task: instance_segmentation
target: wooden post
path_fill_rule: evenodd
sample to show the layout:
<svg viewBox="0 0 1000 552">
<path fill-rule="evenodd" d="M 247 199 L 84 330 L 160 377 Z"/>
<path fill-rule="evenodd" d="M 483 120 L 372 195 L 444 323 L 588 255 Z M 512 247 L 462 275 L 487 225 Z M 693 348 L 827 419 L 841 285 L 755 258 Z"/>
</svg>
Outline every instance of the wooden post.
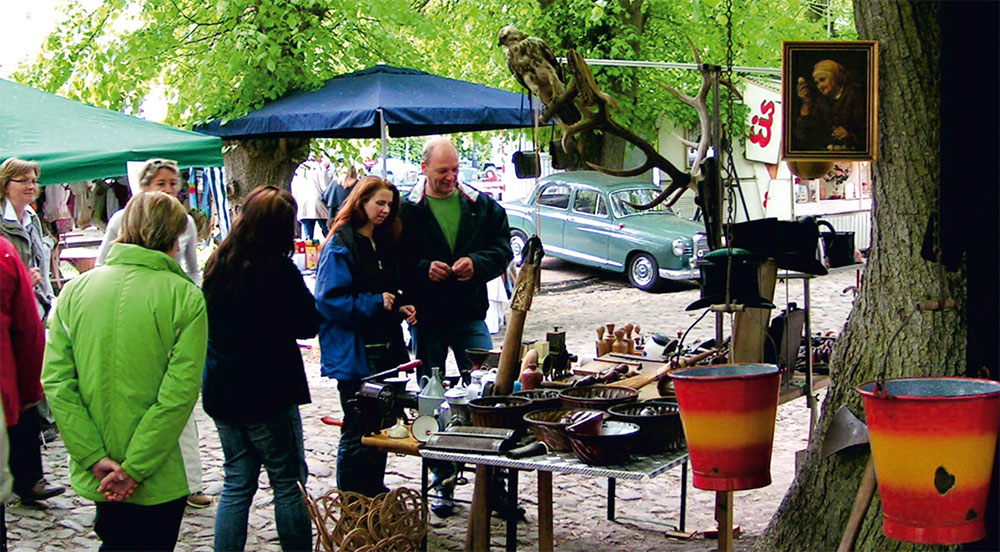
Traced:
<svg viewBox="0 0 1000 552">
<path fill-rule="evenodd" d="M 538 543 L 540 552 L 551 552 L 554 550 L 553 539 L 553 505 L 552 482 L 552 472 L 538 470 L 538 489 Z"/>
<path fill-rule="evenodd" d="M 757 363 L 763 360 L 764 345 L 770 318 L 770 309 L 748 308 L 743 311 L 736 313 L 734 331 L 732 341 L 733 345 L 731 357 L 734 363 Z M 774 259 L 769 259 L 761 265 L 759 270 L 760 278 L 760 296 L 773 302 L 777 271 L 777 266 Z"/>
<path fill-rule="evenodd" d="M 734 550 L 733 513 L 734 504 L 732 491 L 718 491 L 716 494 L 716 503 L 715 516 L 718 526 L 718 552 L 731 552 Z"/>
<path fill-rule="evenodd" d="M 479 552 L 488 551 L 490 547 L 490 515 L 488 503 L 488 492 L 492 476 L 492 469 L 485 465 L 477 465 L 476 470 L 473 496 L 467 526 L 467 531 L 464 551 L 469 552 Z"/>
<path fill-rule="evenodd" d="M 526 315 L 530 309 L 534 293 L 540 287 L 541 271 L 541 244 L 535 236 L 528 241 L 524 262 L 518 274 L 511 302 L 511 313 L 505 334 L 503 346 L 499 360 L 497 377 L 494 383 L 494 395 L 509 395 L 513 390 L 513 385 L 519 374 L 521 342 Z"/>
</svg>

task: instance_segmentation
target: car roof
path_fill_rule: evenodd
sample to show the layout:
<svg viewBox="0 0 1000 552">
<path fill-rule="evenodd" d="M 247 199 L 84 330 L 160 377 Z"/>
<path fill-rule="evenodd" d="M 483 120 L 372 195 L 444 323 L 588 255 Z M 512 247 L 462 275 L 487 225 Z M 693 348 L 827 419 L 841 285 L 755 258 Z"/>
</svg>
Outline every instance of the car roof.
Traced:
<svg viewBox="0 0 1000 552">
<path fill-rule="evenodd" d="M 655 188 L 658 187 L 649 180 L 639 177 L 631 177 L 627 178 L 610 176 L 597 171 L 569 171 L 558 173 L 554 173 L 543 178 L 538 185 L 553 183 L 582 184 L 602 188 L 609 191 L 640 186 Z"/>
</svg>

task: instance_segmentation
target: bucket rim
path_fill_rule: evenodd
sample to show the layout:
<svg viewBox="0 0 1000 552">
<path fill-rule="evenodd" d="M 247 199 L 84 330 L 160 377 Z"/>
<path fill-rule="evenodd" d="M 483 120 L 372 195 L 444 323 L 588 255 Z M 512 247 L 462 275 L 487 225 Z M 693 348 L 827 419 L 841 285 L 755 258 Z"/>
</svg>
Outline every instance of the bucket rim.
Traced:
<svg viewBox="0 0 1000 552">
<path fill-rule="evenodd" d="M 880 395 L 874 391 L 877 380 L 871 380 L 854 387 L 863 397 L 879 399 L 902 399 L 918 401 L 939 401 L 943 399 L 952 400 L 975 400 L 1000 395 L 1000 382 L 983 378 L 974 378 L 962 376 L 912 376 L 887 379 L 883 382 L 893 382 L 923 380 L 953 380 L 984 383 L 994 387 L 991 391 L 964 395 L 946 396 L 935 396 L 892 394 Z M 863 388 L 867 386 L 871 386 L 871 391 Z"/>
<path fill-rule="evenodd" d="M 693 381 L 709 381 L 728 380 L 737 378 L 742 379 L 753 379 L 769 377 L 780 374 L 780 370 L 778 366 L 773 364 L 759 363 L 727 363 L 725 364 L 718 364 L 688 367 L 669 374 L 669 378 Z M 696 376 L 693 372 L 737 366 L 758 367 L 767 369 L 758 373 Z"/>
</svg>

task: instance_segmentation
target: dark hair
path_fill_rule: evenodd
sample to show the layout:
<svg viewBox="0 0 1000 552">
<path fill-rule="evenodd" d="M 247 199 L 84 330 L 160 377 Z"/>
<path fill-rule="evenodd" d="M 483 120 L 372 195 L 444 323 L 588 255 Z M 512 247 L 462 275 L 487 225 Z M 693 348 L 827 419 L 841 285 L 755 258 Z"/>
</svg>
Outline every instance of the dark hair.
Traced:
<svg viewBox="0 0 1000 552">
<path fill-rule="evenodd" d="M 388 190 L 393 194 L 389 214 L 384 222 L 375 227 L 372 238 L 376 245 L 394 249 L 398 242 L 402 231 L 402 223 L 399 216 L 400 204 L 400 195 L 398 189 L 391 183 L 379 177 L 373 176 L 366 176 L 356 184 L 336 215 L 329 231 L 320 249 L 324 248 L 339 228 L 349 225 L 355 228 L 363 226 L 369 221 L 363 205 L 379 190 Z"/>
<path fill-rule="evenodd" d="M 297 207 L 295 200 L 289 191 L 273 186 L 255 188 L 247 197 L 229 235 L 225 238 L 206 265 L 203 289 L 208 300 L 217 288 L 230 290 L 239 289 L 247 268 L 257 264 L 267 264 L 288 256 L 293 250 Z"/>
</svg>

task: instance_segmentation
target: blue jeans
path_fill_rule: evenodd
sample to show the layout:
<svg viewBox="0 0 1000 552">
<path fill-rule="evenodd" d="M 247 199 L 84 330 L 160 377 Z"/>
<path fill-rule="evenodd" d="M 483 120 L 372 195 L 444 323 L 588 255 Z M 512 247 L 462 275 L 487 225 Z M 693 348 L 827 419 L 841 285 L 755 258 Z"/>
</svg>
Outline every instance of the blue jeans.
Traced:
<svg viewBox="0 0 1000 552">
<path fill-rule="evenodd" d="M 318 223 L 322 232 L 318 239 L 322 240 L 327 233 L 327 221 L 324 219 L 301 219 L 300 222 L 302 230 L 302 239 L 307 240 L 312 240 L 314 233 L 314 225 Z"/>
<path fill-rule="evenodd" d="M 415 350 L 415 356 L 423 362 L 418 374 L 431 376 L 431 367 L 441 367 L 443 373 L 449 347 L 453 353 L 460 372 L 471 370 L 472 364 L 465 352 L 468 348 L 480 348 L 488 350 L 492 348 L 492 339 L 484 320 L 463 323 L 447 324 L 424 321 L 419 325 L 409 326 Z"/>
<path fill-rule="evenodd" d="M 361 414 L 347 403 L 355 397 L 361 386 L 361 380 L 352 381 L 338 380 L 338 387 L 341 405 L 344 416 L 337 456 L 337 469 L 336 476 L 338 489 L 362 494 L 371 498 L 388 490 L 384 483 L 384 476 L 388 454 L 379 451 L 375 448 L 362 445 L 361 439 L 364 435 L 366 425 L 358 418 Z"/>
<path fill-rule="evenodd" d="M 311 521 L 297 483 L 305 485 L 308 474 L 304 458 L 302 427 L 298 406 L 294 405 L 269 420 L 258 423 L 232 424 L 215 419 L 225 457 L 225 480 L 216 516 L 214 550 L 219 551 L 243 550 L 246 542 L 248 514 L 257 486 L 261 465 L 266 469 L 274 496 L 276 526 L 282 551 L 310 550 L 312 546 Z"/>
</svg>

